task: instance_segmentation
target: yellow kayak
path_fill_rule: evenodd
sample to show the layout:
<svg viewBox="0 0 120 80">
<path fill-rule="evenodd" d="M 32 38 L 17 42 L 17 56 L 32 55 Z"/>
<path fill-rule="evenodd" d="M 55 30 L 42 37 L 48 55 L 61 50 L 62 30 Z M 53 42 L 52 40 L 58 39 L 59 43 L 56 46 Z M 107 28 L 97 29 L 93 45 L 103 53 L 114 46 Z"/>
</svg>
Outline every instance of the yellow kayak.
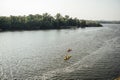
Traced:
<svg viewBox="0 0 120 80">
<path fill-rule="evenodd" d="M 68 55 L 67 54 L 64 58 L 64 60 L 68 60 L 73 56 Z"/>
</svg>

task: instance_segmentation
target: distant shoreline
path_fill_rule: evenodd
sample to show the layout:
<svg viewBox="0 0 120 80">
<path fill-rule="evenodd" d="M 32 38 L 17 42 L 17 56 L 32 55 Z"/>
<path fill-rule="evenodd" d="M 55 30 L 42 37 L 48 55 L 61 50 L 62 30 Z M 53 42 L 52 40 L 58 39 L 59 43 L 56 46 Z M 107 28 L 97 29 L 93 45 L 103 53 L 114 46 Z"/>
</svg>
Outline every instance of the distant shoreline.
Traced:
<svg viewBox="0 0 120 80">
<path fill-rule="evenodd" d="M 120 21 L 97 21 L 98 23 L 107 24 L 120 24 Z"/>
<path fill-rule="evenodd" d="M 70 28 L 62 28 L 58 29 L 52 28 L 54 29 L 50 28 L 52 29 L 2 29 L 4 30 L 0 29 L 0 32 L 7 31 L 30 31 L 37 30 L 35 31 L 40 30 L 56 30 L 69 29 L 77 29 L 78 27 L 74 26 L 76 27 Z M 95 27 L 104 27 L 102 26 L 88 26 L 84 27 L 79 27 L 80 28 Z"/>
<path fill-rule="evenodd" d="M 0 16 L 0 29 L 3 31 L 14 30 L 12 31 L 19 30 L 40 30 L 55 29 L 62 29 L 77 28 L 93 27 L 99 27 L 103 26 L 98 22 L 89 20 L 82 20 L 75 18 L 73 18 L 67 15 L 63 16 L 59 13 L 57 13 L 55 17 L 50 15 L 51 14 L 45 13 L 41 15 L 39 14 L 33 15 L 31 14 L 27 16 L 12 16 L 8 17 L 4 16 Z"/>
<path fill-rule="evenodd" d="M 61 30 L 65 29 L 63 30 L 68 29 L 78 29 L 75 25 L 74 28 L 67 28 L 55 29 L 23 29 L 19 30 L 21 29 L 17 30 L 19 29 L 13 30 L 4 30 L 0 29 L 0 32 L 13 31 L 31 31 L 44 30 Z M 91 27 L 104 27 L 102 26 L 88 26 Z M 87 25 L 86 27 L 82 27 L 84 28 L 78 27 L 82 29 L 87 28 Z"/>
</svg>

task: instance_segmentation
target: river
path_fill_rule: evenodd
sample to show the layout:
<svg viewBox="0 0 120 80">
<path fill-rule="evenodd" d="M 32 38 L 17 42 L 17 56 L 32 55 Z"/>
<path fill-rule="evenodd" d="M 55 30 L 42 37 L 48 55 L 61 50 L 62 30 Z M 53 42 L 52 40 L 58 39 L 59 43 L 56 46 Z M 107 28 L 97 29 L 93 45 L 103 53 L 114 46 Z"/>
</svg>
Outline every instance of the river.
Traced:
<svg viewBox="0 0 120 80">
<path fill-rule="evenodd" d="M 112 80 L 116 77 L 120 75 L 120 24 L 103 24 L 103 27 L 93 27 L 82 29 L 81 28 L 77 29 L 71 29 L 51 30 L 46 30 L 26 31 L 12 31 L 0 32 L 0 80 Z M 64 57 L 67 53 L 68 54 L 72 56 L 70 60 L 66 61 L 65 62 Z M 68 53 L 67 50 L 71 47 L 72 51 Z"/>
</svg>

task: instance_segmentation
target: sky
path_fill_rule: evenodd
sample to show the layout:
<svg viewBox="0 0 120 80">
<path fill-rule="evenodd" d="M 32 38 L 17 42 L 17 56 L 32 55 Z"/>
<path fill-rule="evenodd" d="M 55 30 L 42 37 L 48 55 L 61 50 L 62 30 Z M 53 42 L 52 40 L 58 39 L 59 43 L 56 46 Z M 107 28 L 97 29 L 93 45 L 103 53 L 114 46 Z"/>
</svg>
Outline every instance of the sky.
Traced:
<svg viewBox="0 0 120 80">
<path fill-rule="evenodd" d="M 57 13 L 61 13 L 63 15 L 68 15 L 74 18 L 75 17 L 79 18 L 79 19 L 96 20 L 120 20 L 120 0 L 0 0 L 0 16 L 7 16 L 14 15 L 16 16 L 21 15 L 38 14 L 42 14 L 47 12 L 48 13 L 52 15 L 53 16 Z"/>
</svg>

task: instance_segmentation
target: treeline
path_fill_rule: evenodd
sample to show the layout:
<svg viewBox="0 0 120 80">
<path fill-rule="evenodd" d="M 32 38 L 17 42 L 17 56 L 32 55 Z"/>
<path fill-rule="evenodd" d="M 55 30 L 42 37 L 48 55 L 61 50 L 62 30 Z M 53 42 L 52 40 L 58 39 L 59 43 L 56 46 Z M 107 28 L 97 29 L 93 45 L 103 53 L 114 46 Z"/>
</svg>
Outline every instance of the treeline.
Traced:
<svg viewBox="0 0 120 80">
<path fill-rule="evenodd" d="M 73 28 L 83 27 L 96 26 L 101 26 L 100 24 L 95 22 L 90 22 L 88 25 L 87 21 L 83 20 L 80 20 L 76 18 L 72 18 L 67 15 L 64 16 L 64 17 L 59 13 L 56 14 L 55 17 L 54 17 L 47 13 L 45 13 L 41 15 L 39 14 L 33 15 L 31 14 L 27 16 L 13 16 L 11 15 L 10 17 L 0 16 L 0 29 L 3 30 L 31 30 L 46 29 L 58 29 Z"/>
</svg>

